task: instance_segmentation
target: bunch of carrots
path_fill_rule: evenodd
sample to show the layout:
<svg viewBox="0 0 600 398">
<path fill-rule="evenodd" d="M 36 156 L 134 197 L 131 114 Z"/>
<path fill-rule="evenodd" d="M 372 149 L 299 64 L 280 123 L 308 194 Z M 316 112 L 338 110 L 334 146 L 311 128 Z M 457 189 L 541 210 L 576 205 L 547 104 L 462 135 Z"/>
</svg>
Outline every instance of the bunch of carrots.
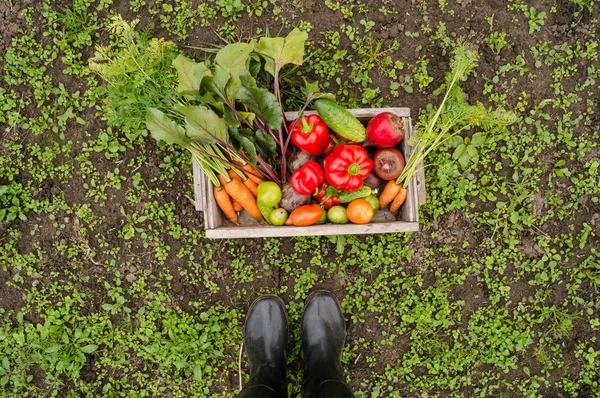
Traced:
<svg viewBox="0 0 600 398">
<path fill-rule="evenodd" d="M 394 180 L 390 180 L 386 185 L 379 197 L 380 208 L 384 208 L 390 205 L 390 212 L 393 213 L 397 211 L 406 199 L 407 195 L 407 188 L 403 184 L 399 184 Z"/>
<path fill-rule="evenodd" d="M 258 196 L 257 187 L 263 180 L 257 176 L 259 173 L 249 162 L 236 168 L 229 169 L 228 174 L 221 174 L 217 175 L 219 184 L 214 184 L 214 197 L 219 207 L 229 221 L 236 223 L 238 219 L 237 213 L 243 209 L 245 210 L 255 219 L 262 220 L 262 215 L 257 205 L 256 198 Z"/>
<path fill-rule="evenodd" d="M 427 155 L 457 134 L 472 127 L 478 127 L 485 130 L 512 124 L 518 120 L 514 113 L 500 109 L 492 111 L 485 108 L 481 103 L 470 105 L 465 99 L 465 95 L 458 84 L 465 80 L 478 64 L 478 53 L 470 48 L 465 42 L 459 42 L 454 50 L 454 56 L 451 62 L 451 70 L 446 76 L 445 83 L 440 89 L 445 89 L 445 95 L 439 107 L 426 118 L 419 126 L 421 133 L 411 138 L 408 144 L 416 148 L 409 158 L 402 172 L 398 178 L 387 183 L 379 198 L 380 205 L 382 209 L 390 204 L 390 212 L 395 213 L 405 201 L 407 194 L 407 188 L 417 175 Z"/>
</svg>

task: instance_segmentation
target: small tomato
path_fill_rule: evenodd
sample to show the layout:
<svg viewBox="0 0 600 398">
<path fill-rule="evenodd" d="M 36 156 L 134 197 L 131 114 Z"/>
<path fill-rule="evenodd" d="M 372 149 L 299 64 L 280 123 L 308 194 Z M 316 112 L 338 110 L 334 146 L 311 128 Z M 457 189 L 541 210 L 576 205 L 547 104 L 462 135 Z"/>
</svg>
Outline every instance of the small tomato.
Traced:
<svg viewBox="0 0 600 398">
<path fill-rule="evenodd" d="M 327 218 L 333 223 L 338 224 L 344 224 L 348 222 L 348 217 L 346 213 L 346 209 L 339 205 L 335 205 L 337 206 L 333 206 L 328 210 L 327 214 Z"/>
<path fill-rule="evenodd" d="M 356 199 L 349 203 L 347 210 L 347 214 L 348 218 L 352 223 L 359 224 L 365 224 L 371 221 L 374 215 L 374 209 L 370 202 L 364 199 Z"/>
<path fill-rule="evenodd" d="M 257 190 L 257 199 L 266 206 L 271 207 L 275 206 L 280 202 L 282 197 L 282 193 L 281 189 L 275 182 L 269 181 L 264 181 L 258 185 Z"/>
<path fill-rule="evenodd" d="M 380 207 L 379 200 L 376 196 L 372 195 L 370 195 L 366 197 L 362 199 L 364 199 L 370 203 L 373 207 L 375 213 L 376 212 L 378 211 Z"/>
<path fill-rule="evenodd" d="M 326 222 L 327 220 L 327 214 L 328 214 L 326 210 L 324 209 L 322 209 L 322 213 L 321 217 L 317 223 L 318 224 L 322 224 Z"/>
<path fill-rule="evenodd" d="M 288 214 L 286 210 L 282 208 L 280 208 L 272 211 L 269 217 L 269 220 L 271 224 L 276 226 L 280 226 L 284 225 L 288 217 Z"/>
</svg>

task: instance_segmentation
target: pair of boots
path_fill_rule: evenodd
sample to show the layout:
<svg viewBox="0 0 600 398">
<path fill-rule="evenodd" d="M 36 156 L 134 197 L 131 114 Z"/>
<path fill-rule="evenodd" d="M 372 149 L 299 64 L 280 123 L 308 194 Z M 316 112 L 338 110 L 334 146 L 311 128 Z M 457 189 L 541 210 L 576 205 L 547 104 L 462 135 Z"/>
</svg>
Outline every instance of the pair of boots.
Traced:
<svg viewBox="0 0 600 398">
<path fill-rule="evenodd" d="M 302 386 L 302 398 L 350 398 L 354 396 L 345 381 L 341 364 L 341 356 L 345 338 L 345 323 L 339 302 L 330 292 L 318 292 L 311 295 L 306 302 L 301 324 L 301 337 L 304 361 L 304 376 Z M 249 309 L 244 330 L 244 339 L 249 363 L 250 379 L 241 392 L 239 398 L 287 398 L 286 364 L 288 340 L 288 328 L 287 315 L 283 302 L 276 296 L 266 295 L 258 298 Z"/>
</svg>

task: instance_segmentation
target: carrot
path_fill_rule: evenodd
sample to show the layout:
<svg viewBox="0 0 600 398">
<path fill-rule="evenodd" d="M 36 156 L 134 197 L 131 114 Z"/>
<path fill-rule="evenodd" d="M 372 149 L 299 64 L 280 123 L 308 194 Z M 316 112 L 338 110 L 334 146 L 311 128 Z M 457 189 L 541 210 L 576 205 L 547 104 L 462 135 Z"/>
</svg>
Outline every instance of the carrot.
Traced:
<svg viewBox="0 0 600 398">
<path fill-rule="evenodd" d="M 258 192 L 257 190 L 258 186 L 254 181 L 249 178 L 248 178 L 242 183 L 250 190 L 254 197 L 256 197 L 258 196 Z"/>
<path fill-rule="evenodd" d="M 238 212 L 242 211 L 243 210 L 243 206 L 237 201 L 236 200 L 232 200 L 232 204 L 235 211 Z"/>
<path fill-rule="evenodd" d="M 230 169 L 228 172 L 230 178 L 240 181 L 242 181 L 245 186 L 250 190 L 254 197 L 257 197 L 258 195 L 257 189 L 258 185 L 253 181 L 249 178 L 244 179 L 237 174 L 234 170 Z"/>
<path fill-rule="evenodd" d="M 214 187 L 213 193 L 216 201 L 218 205 L 223 212 L 227 219 L 234 223 L 236 223 L 238 219 L 237 214 L 232 204 L 231 199 L 227 192 L 221 187 Z"/>
<path fill-rule="evenodd" d="M 390 180 L 386 185 L 379 197 L 380 208 L 382 209 L 389 205 L 393 201 L 400 191 L 401 186 L 397 184 L 394 180 Z"/>
<path fill-rule="evenodd" d="M 262 179 L 258 177 L 261 173 L 249 163 L 245 163 L 247 164 L 243 165 L 243 169 L 247 171 L 245 174 L 246 174 L 248 178 L 252 180 L 255 184 L 259 185 L 259 184 L 264 181 Z M 255 174 L 250 174 L 253 173 Z"/>
<path fill-rule="evenodd" d="M 231 168 L 228 172 L 229 177 L 236 180 L 241 181 L 242 181 L 242 177 L 232 169 Z"/>
<path fill-rule="evenodd" d="M 390 211 L 391 213 L 395 213 L 400 207 L 404 202 L 407 196 L 407 189 L 401 185 L 400 186 L 400 190 L 398 194 L 393 201 L 390 207 Z"/>
<path fill-rule="evenodd" d="M 242 182 L 232 178 L 229 182 L 226 181 L 224 176 L 220 175 L 218 177 L 221 183 L 231 198 L 239 202 L 248 213 L 255 219 L 262 220 L 262 215 L 256 203 L 256 200 L 250 191 Z"/>
</svg>

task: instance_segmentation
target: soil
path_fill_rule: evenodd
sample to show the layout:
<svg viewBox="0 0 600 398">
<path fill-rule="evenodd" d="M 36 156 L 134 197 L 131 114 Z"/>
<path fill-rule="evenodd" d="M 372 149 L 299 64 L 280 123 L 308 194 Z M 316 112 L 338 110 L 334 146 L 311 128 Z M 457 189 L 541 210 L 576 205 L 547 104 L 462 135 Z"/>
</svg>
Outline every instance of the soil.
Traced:
<svg viewBox="0 0 600 398">
<path fill-rule="evenodd" d="M 461 18 L 454 18 L 447 23 L 447 30 L 467 35 L 475 47 L 479 47 L 482 57 L 477 76 L 469 80 L 465 88 L 467 94 L 479 98 L 486 81 L 493 77 L 504 58 L 513 57 L 539 41 L 556 39 L 570 30 L 576 8 L 566 1 L 532 1 L 537 9 L 548 9 L 556 4 L 561 13 L 549 15 L 545 25 L 535 39 L 522 28 L 511 30 L 514 46 L 498 58 L 482 41 L 491 28 L 483 17 L 494 15 L 494 25 L 506 29 L 513 26 L 512 17 L 506 11 L 506 3 L 500 0 L 486 1 L 458 0 L 458 6 L 453 6 Z M 409 270 L 418 267 L 425 255 L 425 248 L 437 248 L 453 242 L 467 242 L 474 251 L 484 253 L 486 249 L 480 246 L 487 236 L 473 229 L 472 222 L 459 212 L 451 212 L 433 221 L 431 225 L 412 235 L 410 243 L 413 258 L 404 267 Z M 265 291 L 282 287 L 280 270 L 263 271 L 260 279 L 240 287 L 247 290 L 246 299 L 240 302 L 229 293 L 228 287 L 236 285 L 228 265 L 232 261 L 227 251 L 228 243 L 218 242 L 219 252 L 214 265 L 220 292 L 210 297 L 208 304 L 222 303 L 246 310 L 254 297 Z M 380 1 L 367 1 L 369 14 L 376 23 L 376 37 L 389 41 L 403 37 L 406 31 L 417 31 L 418 27 L 411 16 L 418 14 L 415 1 L 396 2 L 398 14 L 385 16 L 375 11 Z M 397 362 L 407 350 L 411 341 L 402 335 L 390 350 L 376 354 L 368 350 L 359 351 L 359 357 L 348 367 L 352 388 L 359 389 L 359 382 L 374 374 L 382 374 L 386 364 Z M 344 22 L 340 13 L 332 11 L 319 2 L 306 0 L 291 2 L 285 10 L 292 20 L 296 17 L 311 21 L 317 28 L 309 35 L 315 40 L 321 31 L 335 28 Z M 165 242 L 172 248 L 166 263 L 174 278 L 171 283 L 173 303 L 189 311 L 189 304 L 203 297 L 203 292 L 196 287 L 188 285 L 179 273 L 186 260 L 175 256 L 181 247 L 177 240 L 166 237 Z M 124 191 L 109 190 L 110 199 L 107 206 L 93 205 L 93 212 L 106 220 L 93 231 L 117 247 L 117 234 L 125 220 L 119 210 L 119 204 L 126 202 Z M 29 0 L 0 2 L 0 54 L 4 53 L 12 38 L 25 23 L 19 11 L 30 4 Z M 488 293 L 475 276 L 471 277 L 462 284 L 451 289 L 453 299 L 464 301 L 464 318 L 488 300 Z M 39 186 L 39 196 L 44 198 L 63 193 L 69 204 L 87 202 L 82 178 L 76 176 L 66 185 L 49 179 Z M 49 220 L 35 219 L 17 224 L 23 233 L 27 233 L 34 223 L 39 225 L 47 238 L 40 241 L 40 248 L 47 258 L 48 270 L 63 270 L 62 257 L 53 250 L 54 228 Z M 314 270 L 323 281 L 312 288 L 330 290 L 342 301 L 348 285 L 359 274 L 360 270 L 349 270 L 346 277 L 315 266 Z M 203 219 L 181 192 L 167 192 L 164 200 L 177 204 L 175 217 L 189 228 L 203 228 Z M 163 268 L 146 259 L 142 241 L 133 239 L 131 255 L 139 258 L 138 267 L 117 265 L 129 283 L 135 282 L 138 271 L 157 275 Z M 20 309 L 25 303 L 18 290 L 7 285 L 14 275 L 0 269 L 0 308 Z M 105 259 L 100 254 L 87 269 L 89 280 L 65 280 L 93 296 L 102 289 L 98 281 L 105 271 L 101 265 Z M 432 94 L 395 99 L 391 97 L 387 85 L 377 85 L 378 80 L 387 81 L 375 73 L 373 85 L 380 87 L 385 100 L 384 105 L 395 105 L 410 101 L 411 109 L 420 109 L 438 99 Z M 432 58 L 429 72 L 436 82 L 441 80 L 448 68 L 446 56 L 436 53 L 437 49 L 429 45 L 424 36 L 418 44 L 411 40 L 411 46 L 423 45 L 425 54 Z M 353 341 L 381 335 L 381 326 L 374 317 L 367 316 L 362 324 L 348 323 L 348 334 Z M 249 240 L 236 241 L 235 247 L 244 246 L 250 263 L 260 270 L 263 265 L 263 240 Z M 539 258 L 544 252 L 533 240 L 534 234 L 530 231 L 523 231 L 519 248 L 528 260 Z M 147 182 L 158 176 L 160 159 L 155 146 L 148 145 L 148 166 L 140 171 Z M 600 226 L 600 209 L 598 204 L 587 204 L 585 209 L 572 224 L 580 226 L 585 222 Z M 258 24 L 254 19 L 242 18 L 239 23 L 240 34 L 247 35 L 256 27 L 266 25 L 276 32 L 280 23 L 266 18 Z M 98 130 L 101 122 L 83 127 L 74 124 L 71 132 L 77 153 L 87 134 Z M 514 304 L 534 294 L 531 286 L 523 282 L 513 282 L 511 286 L 510 299 Z M 197 28 L 185 44 L 219 41 L 216 33 L 209 28 Z M 554 96 L 547 84 L 529 84 L 532 90 L 530 104 Z M 63 75 L 58 66 L 52 80 L 63 82 L 68 90 L 82 90 L 81 80 Z M 566 340 L 565 344 L 574 344 L 578 341 L 599 334 L 589 331 L 589 325 L 576 324 L 573 340 Z M 535 195 L 531 210 L 536 214 L 544 214 L 547 206 L 544 194 L 540 192 Z M 80 240 L 75 223 L 70 219 L 61 239 Z M 128 20 L 134 17 L 123 2 L 115 2 L 116 9 Z M 188 186 L 190 182 L 184 172 L 178 172 L 173 186 Z M 100 161 L 102 154 L 95 154 L 101 175 L 112 169 L 112 164 Z M 546 233 L 554 234 L 562 230 L 560 220 L 546 224 Z M 281 253 L 294 253 L 294 240 L 283 239 Z M 407 48 L 402 62 L 412 63 L 418 58 L 413 48 Z M 285 302 L 292 301 L 293 281 L 290 277 L 287 281 L 287 293 L 282 295 Z M 444 20 L 439 8 L 432 5 L 430 15 L 433 20 Z M 433 285 L 436 279 L 433 270 L 426 278 L 423 289 Z M 549 80 L 551 70 L 543 68 L 536 73 L 544 81 Z M 154 31 L 156 35 L 179 41 L 157 26 Z M 339 256 L 332 250 L 325 255 L 325 262 L 335 262 Z M 378 355 L 377 365 L 372 369 L 364 358 Z M 93 299 L 86 303 L 89 311 L 97 310 L 98 305 Z M 122 164 L 127 164 L 136 154 L 126 152 Z M 25 240 L 19 251 L 26 253 L 32 249 Z M 102 253 L 96 242 L 85 242 L 93 250 Z M 557 290 L 555 299 L 560 302 L 567 292 Z M 549 390 L 543 394 L 547 397 L 559 396 L 560 392 Z M 142 15 L 140 25 L 150 23 L 150 15 Z M 585 37 L 584 29 L 576 32 L 574 40 Z M 7 225 L 0 224 L 0 237 L 6 233 Z M 440 266 L 457 267 L 440 259 Z M 566 361 L 575 361 L 574 349 Z M 35 382 L 43 383 L 43 378 L 36 373 Z M 584 13 L 583 20 L 578 26 L 585 26 L 585 19 L 591 17 Z M 83 369 L 83 378 L 94 377 Z M 352 44 L 345 39 L 341 45 L 347 47 Z M 475 210 L 482 210 L 484 205 L 478 204 Z M 26 284 L 37 283 L 31 277 Z M 471 22 L 461 23 L 468 16 Z M 29 178 L 25 172 L 20 178 Z M 548 154 L 549 161 L 553 161 L 552 155 Z M 306 255 L 305 264 L 311 259 Z M 299 361 L 293 368 L 300 368 Z"/>
<path fill-rule="evenodd" d="M 19 11 L 24 7 L 28 6 L 32 2 L 29 0 L 15 2 L 9 1 L 0 2 L 0 26 L 2 26 L 2 30 L 0 34 L 0 53 L 3 53 L 7 48 L 10 43 L 10 40 L 17 34 L 19 26 L 23 23 L 24 18 Z"/>
</svg>

